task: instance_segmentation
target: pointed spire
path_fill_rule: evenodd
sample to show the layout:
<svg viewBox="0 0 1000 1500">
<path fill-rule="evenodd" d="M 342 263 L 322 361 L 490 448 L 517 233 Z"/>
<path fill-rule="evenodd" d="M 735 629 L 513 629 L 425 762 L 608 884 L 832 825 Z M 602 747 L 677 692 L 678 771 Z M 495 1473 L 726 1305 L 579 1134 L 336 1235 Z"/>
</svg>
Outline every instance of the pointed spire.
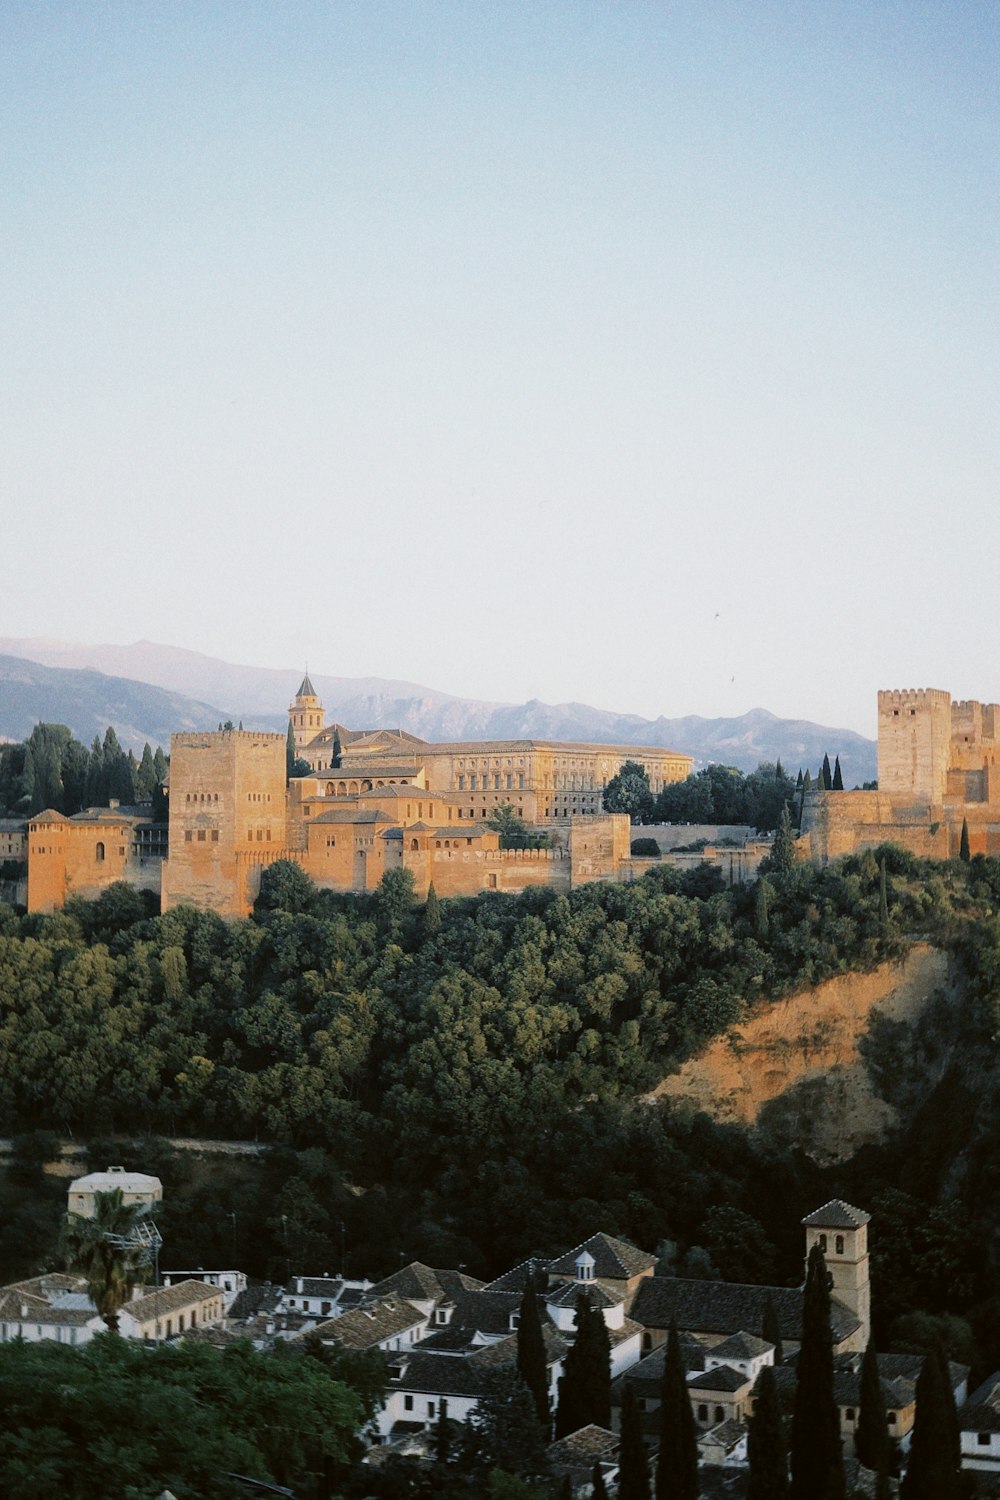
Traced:
<svg viewBox="0 0 1000 1500">
<path fill-rule="evenodd" d="M 308 670 L 306 670 L 304 677 L 296 696 L 299 698 L 306 697 L 317 697 L 309 676 Z"/>
</svg>

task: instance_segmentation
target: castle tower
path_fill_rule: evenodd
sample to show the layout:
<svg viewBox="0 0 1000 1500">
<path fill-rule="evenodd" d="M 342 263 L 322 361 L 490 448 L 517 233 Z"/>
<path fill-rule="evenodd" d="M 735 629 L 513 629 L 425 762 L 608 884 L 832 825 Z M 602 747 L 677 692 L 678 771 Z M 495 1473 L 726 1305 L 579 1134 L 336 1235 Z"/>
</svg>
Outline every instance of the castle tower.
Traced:
<svg viewBox="0 0 1000 1500">
<path fill-rule="evenodd" d="M 229 917 L 246 914 L 257 891 L 262 868 L 287 853 L 286 822 L 285 736 L 252 731 L 224 731 L 176 734 L 171 737 L 168 856 L 161 871 L 161 909 L 187 902 Z"/>
<path fill-rule="evenodd" d="M 871 1325 L 870 1306 L 870 1280 L 867 1232 L 870 1215 L 840 1200 L 833 1200 L 801 1220 L 806 1232 L 806 1262 L 814 1244 L 818 1243 L 824 1255 L 831 1280 L 831 1294 L 857 1316 L 862 1326 L 857 1338 L 857 1347 L 863 1349 L 868 1343 Z"/>
<path fill-rule="evenodd" d="M 940 805 L 945 799 L 951 750 L 952 714 L 950 694 L 939 689 L 882 691 L 878 692 L 878 791 L 888 793 L 905 805 Z"/>
<path fill-rule="evenodd" d="M 297 756 L 301 755 L 305 748 L 323 729 L 324 711 L 307 672 L 294 699 L 289 708 L 289 716 L 292 726 Z"/>
</svg>

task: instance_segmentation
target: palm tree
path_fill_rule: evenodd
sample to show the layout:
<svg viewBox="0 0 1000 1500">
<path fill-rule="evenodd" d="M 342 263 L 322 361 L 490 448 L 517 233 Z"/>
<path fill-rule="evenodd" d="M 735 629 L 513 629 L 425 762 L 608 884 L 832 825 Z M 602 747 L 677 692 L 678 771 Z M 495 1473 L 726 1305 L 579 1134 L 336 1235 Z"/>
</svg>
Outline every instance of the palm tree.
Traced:
<svg viewBox="0 0 1000 1500">
<path fill-rule="evenodd" d="M 141 1203 L 125 1204 L 120 1187 L 110 1191 L 96 1193 L 93 1218 L 69 1213 L 63 1232 L 62 1247 L 68 1269 L 84 1275 L 91 1299 L 110 1331 L 117 1334 L 120 1310 L 131 1298 L 134 1287 L 144 1281 L 148 1272 L 151 1246 L 146 1205 Z"/>
</svg>

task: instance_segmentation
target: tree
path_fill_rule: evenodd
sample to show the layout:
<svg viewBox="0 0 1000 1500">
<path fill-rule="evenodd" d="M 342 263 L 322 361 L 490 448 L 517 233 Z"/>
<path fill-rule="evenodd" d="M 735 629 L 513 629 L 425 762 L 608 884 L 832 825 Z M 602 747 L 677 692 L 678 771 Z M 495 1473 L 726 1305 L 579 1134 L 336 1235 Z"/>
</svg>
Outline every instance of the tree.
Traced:
<svg viewBox="0 0 1000 1500">
<path fill-rule="evenodd" d="M 963 822 L 961 832 L 959 857 L 962 862 L 969 863 L 971 859 L 969 832 L 967 819 L 963 817 Z"/>
<path fill-rule="evenodd" d="M 475 1432 L 479 1465 L 487 1470 L 499 1469 L 522 1478 L 542 1478 L 549 1472 L 546 1452 L 547 1436 L 538 1420 L 533 1397 L 514 1367 L 506 1366 L 491 1373 L 486 1391 L 479 1400 L 471 1421 Z"/>
<path fill-rule="evenodd" d="M 331 769 L 340 769 L 342 761 L 342 747 L 339 729 L 335 726 L 332 745 L 331 764 Z"/>
<path fill-rule="evenodd" d="M 835 759 L 832 782 L 832 790 L 837 791 L 844 791 L 843 778 L 838 754 Z"/>
<path fill-rule="evenodd" d="M 766 862 L 768 874 L 783 875 L 791 871 L 796 865 L 795 846 L 787 804 L 782 809 L 769 856 Z"/>
<path fill-rule="evenodd" d="M 886 864 L 883 856 L 879 863 L 879 920 L 880 928 L 883 933 L 888 929 L 889 921 L 888 909 Z"/>
<path fill-rule="evenodd" d="M 887 1415 L 879 1374 L 874 1340 L 869 1338 L 861 1368 L 858 1422 L 855 1433 L 855 1452 L 860 1463 L 866 1468 L 876 1473 L 888 1468 L 890 1446 L 887 1427 Z"/>
<path fill-rule="evenodd" d="M 961 1493 L 960 1449 L 958 1424 L 947 1361 L 939 1347 L 926 1356 L 916 1383 L 916 1408 L 906 1472 L 900 1488 L 900 1500 L 957 1500 Z"/>
<path fill-rule="evenodd" d="M 784 1430 L 774 1371 L 770 1365 L 761 1370 L 755 1389 L 755 1407 L 749 1425 L 748 1444 L 749 1482 L 746 1500 L 785 1500 L 789 1492 L 787 1458 Z"/>
<path fill-rule="evenodd" d="M 655 1490 L 656 1500 L 696 1500 L 698 1493 L 696 1429 L 676 1324 L 670 1324 L 661 1388 L 660 1411 L 660 1447 L 657 1461 Z"/>
<path fill-rule="evenodd" d="M 592 1485 L 591 1492 L 592 1500 L 607 1500 L 607 1491 L 601 1466 L 600 1461 L 595 1461 L 592 1472 Z"/>
<path fill-rule="evenodd" d="M 626 1379 L 622 1399 L 620 1431 L 618 1500 L 651 1500 L 650 1472 L 648 1454 L 643 1435 L 641 1415 L 633 1382 Z"/>
<path fill-rule="evenodd" d="M 797 1380 L 791 1442 L 791 1500 L 842 1500 L 844 1493 L 844 1477 L 839 1425 L 839 1411 L 833 1396 L 833 1367 L 829 1279 L 822 1251 L 817 1243 L 810 1249 L 804 1295 L 802 1341 L 797 1364 Z"/>
<path fill-rule="evenodd" d="M 433 935 L 439 931 L 442 924 L 441 903 L 436 891 L 433 881 L 431 881 L 428 888 L 424 914 L 424 922 L 425 930 L 429 935 Z"/>
<path fill-rule="evenodd" d="M 643 765 L 633 761 L 626 761 L 619 772 L 608 783 L 603 792 L 603 806 L 606 811 L 614 813 L 627 813 L 633 823 L 647 822 L 652 817 L 654 801 L 649 785 L 648 775 Z"/>
<path fill-rule="evenodd" d="M 517 1329 L 517 1370 L 533 1397 L 539 1421 L 547 1433 L 550 1425 L 548 1376 L 545 1346 L 537 1298 L 530 1272 L 521 1301 Z"/>
<path fill-rule="evenodd" d="M 130 1244 L 147 1215 L 145 1204 L 125 1204 L 121 1188 L 95 1193 L 95 1213 L 89 1218 L 73 1214 L 68 1215 L 63 1238 L 63 1246 L 68 1269 L 83 1275 L 92 1301 L 111 1332 L 118 1333 L 119 1311 L 131 1298 L 135 1286 L 145 1280 L 147 1269 L 142 1244 L 137 1238 Z"/>
<path fill-rule="evenodd" d="M 144 746 L 136 777 L 136 787 L 137 795 L 140 801 L 150 801 L 157 783 L 152 750 L 150 745 L 147 741 Z"/>
<path fill-rule="evenodd" d="M 824 790 L 828 791 L 832 789 L 833 778 L 828 754 L 824 754 L 821 773 L 821 779 Z"/>
<path fill-rule="evenodd" d="M 564 1362 L 564 1372 L 559 1380 L 555 1438 L 561 1438 L 591 1423 L 605 1427 L 610 1427 L 610 1343 L 603 1315 L 599 1308 L 592 1308 L 588 1294 L 582 1291 L 577 1298 L 576 1336 Z"/>
<path fill-rule="evenodd" d="M 769 888 L 766 878 L 760 877 L 757 882 L 755 894 L 754 928 L 757 939 L 763 942 L 767 941 L 769 929 L 769 915 L 768 906 Z"/>
<path fill-rule="evenodd" d="M 293 725 L 290 718 L 286 735 L 286 780 L 293 779 L 295 763 L 297 758 L 296 750 L 297 750 Z"/>
<path fill-rule="evenodd" d="M 273 910 L 280 910 L 294 914 L 311 911 L 315 903 L 316 889 L 312 880 L 297 863 L 287 860 L 279 860 L 264 868 L 261 873 L 260 887 L 254 908 L 257 913 Z"/>
</svg>

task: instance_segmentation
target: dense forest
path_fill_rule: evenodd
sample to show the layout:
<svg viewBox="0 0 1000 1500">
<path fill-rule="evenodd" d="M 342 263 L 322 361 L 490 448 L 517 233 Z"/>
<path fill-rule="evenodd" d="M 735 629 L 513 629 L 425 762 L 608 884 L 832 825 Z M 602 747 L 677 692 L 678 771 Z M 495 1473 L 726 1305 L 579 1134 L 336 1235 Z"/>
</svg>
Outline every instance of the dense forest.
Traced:
<svg viewBox="0 0 1000 1500">
<path fill-rule="evenodd" d="M 90 749 L 74 738 L 66 725 L 39 723 L 26 741 L 0 745 L 0 816 L 31 817 L 48 807 L 69 816 L 89 806 L 107 806 L 112 798 L 125 805 L 162 798 L 161 785 L 166 775 L 167 762 L 162 749 L 145 744 L 141 759 L 123 750 L 113 728 L 108 728 L 102 741 L 96 736 Z M 165 798 L 157 815 L 165 817 Z"/>
<path fill-rule="evenodd" d="M 164 1228 L 172 1264 L 240 1263 L 251 1274 L 276 1278 L 340 1266 L 376 1276 L 412 1257 L 489 1276 L 528 1253 L 555 1252 L 602 1228 L 648 1247 L 685 1274 L 793 1282 L 801 1279 L 801 1214 L 838 1192 L 877 1213 L 876 1313 L 882 1338 L 914 1336 L 913 1317 L 944 1319 L 954 1349 L 1000 1364 L 1000 1304 L 990 1298 L 1000 1207 L 991 1143 L 1000 1114 L 995 1067 L 996 982 L 1000 969 L 1000 863 L 926 867 L 890 848 L 822 871 L 800 866 L 748 889 L 720 890 L 712 873 L 657 869 L 635 884 L 414 904 L 406 876 L 397 871 L 369 898 L 318 892 L 295 865 L 270 868 L 253 918 L 235 923 L 183 907 L 155 917 L 128 886 L 45 917 L 0 913 L 0 1132 L 19 1135 L 0 1232 L 0 1276 L 24 1274 L 51 1259 L 62 1191 L 39 1171 L 55 1133 L 90 1140 L 93 1166 L 119 1159 L 158 1172 L 165 1182 Z M 753 1137 L 636 1097 L 712 1035 L 737 1026 L 750 1005 L 830 975 L 900 955 L 916 931 L 952 947 L 970 974 L 961 1015 L 930 1013 L 920 1029 L 869 1038 L 871 1068 L 906 1109 L 900 1135 L 840 1168 L 820 1170 L 778 1132 Z M 160 1138 L 201 1135 L 266 1143 L 262 1159 L 198 1173 Z M 928 1091 L 924 1065 L 960 1046 L 961 1056 Z"/>
</svg>

